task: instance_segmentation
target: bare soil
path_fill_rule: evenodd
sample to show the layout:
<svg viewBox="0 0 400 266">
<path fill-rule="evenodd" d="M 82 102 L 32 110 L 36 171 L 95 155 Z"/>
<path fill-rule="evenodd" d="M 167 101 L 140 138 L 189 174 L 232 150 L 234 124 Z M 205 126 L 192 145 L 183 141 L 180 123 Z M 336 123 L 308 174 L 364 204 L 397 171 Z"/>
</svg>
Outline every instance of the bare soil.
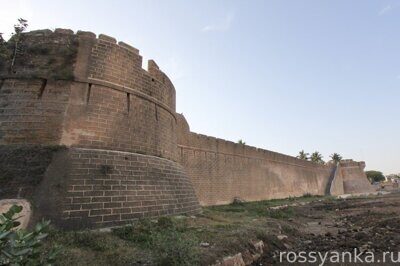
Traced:
<svg viewBox="0 0 400 266">
<path fill-rule="evenodd" d="M 288 237 L 273 245 L 269 245 L 263 257 L 253 265 L 287 265 L 291 263 L 281 263 L 279 257 L 279 252 L 301 251 L 310 252 L 330 252 L 334 251 L 354 253 L 355 248 L 358 253 L 364 252 L 363 259 L 369 251 L 375 255 L 375 263 L 369 265 L 395 265 L 388 263 L 390 256 L 385 259 L 387 263 L 383 263 L 383 252 L 394 252 L 393 260 L 400 260 L 398 253 L 400 249 L 400 193 L 393 193 L 388 195 L 338 200 L 318 200 L 303 206 L 294 207 L 295 214 L 286 221 L 279 221 L 283 228 L 282 233 Z M 346 263 L 337 264 L 327 263 L 323 265 L 355 265 L 347 260 Z"/>
<path fill-rule="evenodd" d="M 311 263 L 280 263 L 279 252 L 330 252 L 335 251 L 342 252 L 363 251 L 365 256 L 366 252 L 372 252 L 377 260 L 382 252 L 399 251 L 400 243 L 400 192 L 383 195 L 343 199 L 306 195 L 304 197 L 241 203 L 203 208 L 203 213 L 196 216 L 165 217 L 155 220 L 135 221 L 131 226 L 105 231 L 74 231 L 66 232 L 56 230 L 50 233 L 49 240 L 45 242 L 49 247 L 61 245 L 64 251 L 59 255 L 58 265 L 212 265 L 224 258 L 241 252 L 246 263 L 250 262 L 247 255 L 254 254 L 254 244 L 262 240 L 265 246 L 263 256 L 252 265 L 311 265 Z M 355 265 L 350 263 L 332 264 L 335 265 Z M 373 263 L 369 265 L 391 265 L 380 263 Z M 326 263 L 322 265 L 333 265 Z"/>
</svg>

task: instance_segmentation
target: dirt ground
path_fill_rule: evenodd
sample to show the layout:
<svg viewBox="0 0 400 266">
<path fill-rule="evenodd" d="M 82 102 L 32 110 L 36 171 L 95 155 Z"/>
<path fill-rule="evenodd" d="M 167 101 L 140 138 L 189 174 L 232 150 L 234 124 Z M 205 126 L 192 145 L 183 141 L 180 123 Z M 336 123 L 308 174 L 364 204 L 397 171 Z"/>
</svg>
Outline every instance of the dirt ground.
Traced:
<svg viewBox="0 0 400 266">
<path fill-rule="evenodd" d="M 393 258 L 400 262 L 398 251 L 400 251 L 400 192 L 393 192 L 390 194 L 355 198 L 339 199 L 332 197 L 307 195 L 297 198 L 278 199 L 255 202 L 234 203 L 229 205 L 205 207 L 201 215 L 191 216 L 164 217 L 152 220 L 139 220 L 126 227 L 97 231 L 65 231 L 55 230 L 51 232 L 46 243 L 47 247 L 61 246 L 63 251 L 59 256 L 58 265 L 186 265 L 213 265 L 225 258 L 241 253 L 246 264 L 252 262 L 248 258 L 254 255 L 254 244 L 262 240 L 265 246 L 263 255 L 251 265 L 352 265 L 347 258 L 341 261 L 346 263 L 331 263 L 327 259 L 323 264 L 319 257 L 313 264 L 310 256 L 305 264 L 300 260 L 290 263 L 284 258 L 280 261 L 282 252 L 322 252 L 355 252 L 365 252 L 361 256 L 363 263 L 370 253 L 374 254 L 374 262 L 368 265 L 394 265 L 389 263 L 382 263 L 382 252 L 395 252 Z M 329 260 L 333 255 L 329 253 Z"/>
<path fill-rule="evenodd" d="M 369 265 L 389 265 L 400 264 L 399 252 L 400 248 L 400 192 L 385 195 L 360 198 L 354 198 L 339 200 L 317 200 L 303 206 L 293 207 L 294 213 L 291 218 L 279 222 L 283 234 L 279 236 L 280 240 L 269 245 L 263 257 L 252 265 L 310 265 L 311 263 L 303 263 L 298 262 L 288 263 L 284 254 L 281 258 L 280 252 L 288 252 L 292 251 L 299 255 L 299 251 L 310 252 L 330 252 L 335 251 L 339 252 L 363 253 L 361 257 L 363 261 L 357 260 L 358 265 L 364 265 L 371 261 L 373 252 L 374 262 Z M 349 257 L 339 263 L 327 260 L 323 265 L 354 265 L 355 257 L 350 261 Z M 383 260 L 383 252 L 390 252 L 394 253 L 385 255 L 385 264 Z M 322 262 L 318 260 L 315 265 Z"/>
</svg>

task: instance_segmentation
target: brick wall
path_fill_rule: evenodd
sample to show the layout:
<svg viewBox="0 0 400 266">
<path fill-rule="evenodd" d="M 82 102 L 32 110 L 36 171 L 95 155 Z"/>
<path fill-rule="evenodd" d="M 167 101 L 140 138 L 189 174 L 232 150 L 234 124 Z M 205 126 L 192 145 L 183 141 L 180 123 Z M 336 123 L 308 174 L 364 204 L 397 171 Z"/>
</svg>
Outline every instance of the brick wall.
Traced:
<svg viewBox="0 0 400 266">
<path fill-rule="evenodd" d="M 332 171 L 332 166 L 321 165 L 282 154 L 235 143 L 229 141 L 190 132 L 188 124 L 182 115 L 178 115 L 178 136 L 180 162 L 186 170 L 193 183 L 199 200 L 202 205 L 228 204 L 232 202 L 235 197 L 239 197 L 245 200 L 251 201 L 275 198 L 283 198 L 291 196 L 301 196 L 307 193 L 318 195 L 325 195 Z"/>
<path fill-rule="evenodd" d="M 47 30 L 24 33 L 15 65 L 11 68 L 11 60 L 2 61 L 0 65 L 0 144 L 11 150 L 26 146 L 28 150 L 36 149 L 31 145 L 66 145 L 66 152 L 50 158 L 46 168 L 40 174 L 44 178 L 36 178 L 41 182 L 30 187 L 32 201 L 37 209 L 36 214 L 50 219 L 62 227 L 98 227 L 124 224 L 141 217 L 154 217 L 162 215 L 197 213 L 200 209 L 192 184 L 181 166 L 177 164 L 177 144 L 175 102 L 175 90 L 171 82 L 154 61 L 149 60 L 148 71 L 142 69 L 142 59 L 137 49 L 105 35 L 97 36 L 90 32 L 79 32 L 75 34 L 68 30 L 58 29 L 54 32 Z M 8 194 L 20 191 L 27 185 L 13 176 L 7 175 L 8 184 L 13 184 Z M 8 164 L 5 156 L 1 157 L 0 163 Z M 0 190 L 0 199 L 7 195 Z M 21 165 L 22 169 L 30 165 Z M 51 203 L 46 201 L 51 198 Z"/>
<path fill-rule="evenodd" d="M 125 224 L 130 222 L 134 219 L 146 217 L 156 217 L 161 215 L 184 214 L 197 213 L 200 209 L 191 183 L 181 166 L 168 160 L 156 157 L 131 153 L 77 148 L 70 151 L 71 164 L 64 216 L 65 224 L 78 226 L 83 223 L 90 223 L 84 226 L 97 227 L 112 226 Z"/>
<path fill-rule="evenodd" d="M 176 136 L 175 132 L 176 124 L 175 117 L 168 111 L 151 101 L 142 98 L 132 93 L 128 93 L 101 85 L 91 85 L 89 89 L 88 84 L 76 84 L 72 89 L 72 94 L 66 115 L 62 139 L 61 143 L 70 146 L 105 149 L 134 152 L 158 156 L 165 158 L 176 160 Z"/>
<path fill-rule="evenodd" d="M 201 147 L 195 146 L 180 146 L 180 162 L 186 170 L 192 181 L 201 205 L 230 204 L 236 196 L 248 201 L 262 200 L 276 198 L 283 198 L 291 196 L 302 196 L 307 193 L 318 195 L 324 195 L 326 191 L 330 174 L 332 170 L 330 167 L 317 165 L 306 165 L 302 162 L 294 163 L 292 159 L 283 158 L 260 150 L 258 156 L 244 154 L 238 151 L 230 153 L 202 145 Z"/>
<path fill-rule="evenodd" d="M 98 39 L 92 32 L 79 32 L 75 35 L 72 31 L 58 29 L 54 32 L 44 30 L 25 33 L 20 44 L 21 52 L 17 56 L 16 63 L 12 70 L 6 67 L 0 68 L 0 123 L 0 144 L 57 144 L 78 147 L 107 149 L 142 153 L 177 160 L 177 146 L 175 104 L 175 90 L 171 82 L 151 59 L 149 63 L 148 71 L 142 69 L 142 58 L 139 54 L 138 50 L 122 42 L 117 44 L 115 39 L 101 34 Z M 4 66 L 12 64 L 8 60 Z"/>
<path fill-rule="evenodd" d="M 63 123 L 63 117 L 68 105 L 69 95 L 69 82 L 63 81 L 47 81 L 39 79 L 5 79 L 0 89 L 0 144 L 54 144 L 59 144 L 61 138 Z"/>
<path fill-rule="evenodd" d="M 155 98 L 175 111 L 175 89 L 167 76 L 161 72 L 153 60 L 149 60 L 148 71 L 142 70 L 142 59 L 137 50 L 123 43 L 122 46 L 117 44 L 114 38 L 103 35 L 99 35 L 99 39 L 97 39 L 92 49 L 91 58 L 89 66 L 89 78 L 98 79 L 120 85 L 137 90 Z"/>
</svg>

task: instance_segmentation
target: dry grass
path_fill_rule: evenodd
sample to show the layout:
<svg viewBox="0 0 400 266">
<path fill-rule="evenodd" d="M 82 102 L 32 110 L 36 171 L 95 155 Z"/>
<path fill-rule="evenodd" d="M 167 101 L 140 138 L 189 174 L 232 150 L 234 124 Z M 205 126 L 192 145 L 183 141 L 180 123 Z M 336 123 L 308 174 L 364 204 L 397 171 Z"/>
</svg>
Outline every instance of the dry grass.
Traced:
<svg viewBox="0 0 400 266">
<path fill-rule="evenodd" d="M 294 209 L 290 207 L 273 210 L 269 207 L 321 200 L 320 197 L 306 196 L 308 197 L 293 198 L 227 205 L 204 208 L 202 214 L 195 217 L 180 216 L 176 217 L 164 217 L 157 220 L 140 220 L 129 226 L 116 229 L 111 232 L 102 233 L 93 231 L 65 232 L 53 230 L 47 246 L 62 245 L 64 251 L 60 256 L 60 265 L 205 265 L 210 264 L 223 257 L 234 254 L 248 247 L 249 243 L 256 240 L 268 240 L 271 244 L 271 235 L 279 233 L 278 224 L 291 217 L 297 215 Z M 208 247 L 202 247 L 200 243 L 208 243 Z"/>
</svg>

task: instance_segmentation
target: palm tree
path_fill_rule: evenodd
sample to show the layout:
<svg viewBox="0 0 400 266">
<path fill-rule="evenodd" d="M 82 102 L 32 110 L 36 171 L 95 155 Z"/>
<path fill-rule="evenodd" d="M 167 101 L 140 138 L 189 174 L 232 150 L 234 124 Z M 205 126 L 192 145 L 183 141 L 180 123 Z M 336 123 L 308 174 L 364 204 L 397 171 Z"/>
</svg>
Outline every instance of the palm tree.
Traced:
<svg viewBox="0 0 400 266">
<path fill-rule="evenodd" d="M 323 164 L 324 162 L 322 158 L 324 157 L 317 151 L 314 151 L 316 152 L 312 153 L 310 158 L 312 162 L 319 163 Z"/>
<path fill-rule="evenodd" d="M 337 163 L 341 161 L 343 158 L 340 154 L 336 153 L 335 153 L 331 155 L 330 156 L 330 157 L 333 161 Z"/>
<path fill-rule="evenodd" d="M 300 154 L 296 157 L 303 160 L 309 160 L 309 153 L 307 153 L 303 150 L 302 150 L 298 153 Z"/>
</svg>

